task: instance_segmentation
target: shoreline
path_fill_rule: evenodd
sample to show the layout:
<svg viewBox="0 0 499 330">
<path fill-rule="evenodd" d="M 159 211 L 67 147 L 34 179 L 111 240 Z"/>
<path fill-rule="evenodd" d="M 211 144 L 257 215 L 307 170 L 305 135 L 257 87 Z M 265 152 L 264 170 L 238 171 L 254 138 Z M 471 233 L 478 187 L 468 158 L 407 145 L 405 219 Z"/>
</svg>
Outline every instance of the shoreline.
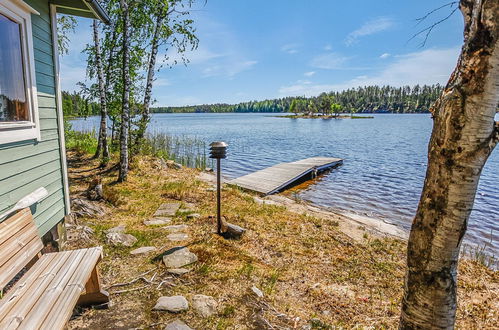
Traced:
<svg viewBox="0 0 499 330">
<path fill-rule="evenodd" d="M 297 214 L 305 214 L 338 223 L 340 230 L 345 234 L 356 241 L 362 241 L 366 232 L 376 237 L 382 238 L 387 237 L 399 239 L 406 241 L 410 234 L 399 226 L 385 222 L 380 219 L 373 218 L 352 213 L 336 211 L 302 200 L 297 201 L 284 195 L 278 194 L 261 197 L 254 193 L 246 192 L 259 204 L 275 205 L 286 207 L 287 210 Z M 210 172 L 203 171 L 197 176 L 200 180 L 213 185 L 216 184 L 216 175 Z"/>
</svg>

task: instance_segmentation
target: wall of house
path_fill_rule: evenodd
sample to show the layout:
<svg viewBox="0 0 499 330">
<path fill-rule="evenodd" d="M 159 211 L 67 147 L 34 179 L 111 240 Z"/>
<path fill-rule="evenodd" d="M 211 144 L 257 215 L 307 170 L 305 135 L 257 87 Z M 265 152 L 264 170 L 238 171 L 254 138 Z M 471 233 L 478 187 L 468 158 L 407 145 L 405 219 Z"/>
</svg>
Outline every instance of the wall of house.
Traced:
<svg viewBox="0 0 499 330">
<path fill-rule="evenodd" d="M 42 236 L 65 217 L 65 203 L 62 177 L 60 144 L 56 106 L 56 92 L 51 25 L 48 0 L 24 0 L 32 7 L 40 13 L 40 15 L 32 15 L 32 24 L 35 64 L 41 134 L 41 141 L 37 143 L 30 141 L 18 142 L 0 146 L 0 213 L 11 207 L 21 198 L 40 187 L 45 187 L 50 195 L 33 208 L 35 221 Z"/>
</svg>

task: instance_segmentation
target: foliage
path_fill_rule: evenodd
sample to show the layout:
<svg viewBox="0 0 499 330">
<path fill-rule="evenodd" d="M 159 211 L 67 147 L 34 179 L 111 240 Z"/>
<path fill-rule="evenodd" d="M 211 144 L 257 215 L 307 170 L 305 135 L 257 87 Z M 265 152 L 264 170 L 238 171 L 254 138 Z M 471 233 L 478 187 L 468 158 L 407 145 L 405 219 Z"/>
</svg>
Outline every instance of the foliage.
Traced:
<svg viewBox="0 0 499 330">
<path fill-rule="evenodd" d="M 64 55 L 68 53 L 69 47 L 70 39 L 68 35 L 74 32 L 77 25 L 77 21 L 74 16 L 68 15 L 59 15 L 57 18 L 57 31 L 58 41 L 57 39 L 58 45 L 59 55 Z"/>
<path fill-rule="evenodd" d="M 343 111 L 351 113 L 389 112 L 394 113 L 426 113 L 442 91 L 442 87 L 438 84 L 435 85 L 421 85 L 399 87 L 387 86 L 370 86 L 354 88 L 338 92 L 324 93 L 316 97 L 289 97 L 260 101 L 252 101 L 235 104 L 211 104 L 175 107 L 159 107 L 153 108 L 153 112 L 162 113 L 191 112 L 268 112 L 272 113 L 285 112 L 317 112 L 320 108 L 322 113 L 329 113 L 328 104 L 338 103 L 331 111 L 336 112 Z"/>
</svg>

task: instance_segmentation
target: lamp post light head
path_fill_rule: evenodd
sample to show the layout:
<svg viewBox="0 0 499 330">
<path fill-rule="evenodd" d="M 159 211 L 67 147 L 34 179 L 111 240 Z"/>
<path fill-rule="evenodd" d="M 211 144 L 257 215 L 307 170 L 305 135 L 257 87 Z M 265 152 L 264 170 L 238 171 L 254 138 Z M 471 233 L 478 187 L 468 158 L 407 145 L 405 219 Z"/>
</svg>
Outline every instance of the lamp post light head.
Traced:
<svg viewBox="0 0 499 330">
<path fill-rule="evenodd" d="M 209 158 L 220 159 L 225 159 L 226 157 L 226 151 L 228 144 L 222 141 L 218 141 L 216 142 L 212 142 L 210 145 L 210 154 Z"/>
</svg>

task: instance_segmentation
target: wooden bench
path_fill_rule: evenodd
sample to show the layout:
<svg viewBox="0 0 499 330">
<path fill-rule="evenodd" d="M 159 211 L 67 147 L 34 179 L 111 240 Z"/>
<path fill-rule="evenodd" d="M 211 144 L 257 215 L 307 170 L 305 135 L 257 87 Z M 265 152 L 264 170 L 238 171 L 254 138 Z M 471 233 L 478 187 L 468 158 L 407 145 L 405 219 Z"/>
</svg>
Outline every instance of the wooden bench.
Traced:
<svg viewBox="0 0 499 330">
<path fill-rule="evenodd" d="M 82 305 L 103 304 L 109 301 L 108 293 L 102 290 L 97 269 L 97 263 L 102 259 L 102 248 L 98 247 L 53 253 L 40 254 L 43 245 L 29 209 L 23 209 L 11 217 L 0 223 L 0 290 L 4 289 L 7 284 L 24 268 L 29 268 L 20 279 L 11 287 L 0 301 L 0 329 L 62 329 L 69 319 L 76 304 Z"/>
</svg>

